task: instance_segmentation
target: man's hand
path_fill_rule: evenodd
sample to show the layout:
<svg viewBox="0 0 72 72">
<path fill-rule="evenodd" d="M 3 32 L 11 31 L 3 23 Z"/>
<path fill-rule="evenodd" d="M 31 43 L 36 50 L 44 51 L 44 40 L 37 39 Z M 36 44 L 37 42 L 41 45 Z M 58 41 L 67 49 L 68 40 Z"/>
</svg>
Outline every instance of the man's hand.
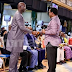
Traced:
<svg viewBox="0 0 72 72">
<path fill-rule="evenodd" d="M 45 34 L 45 29 L 42 29 L 42 33 Z"/>
</svg>

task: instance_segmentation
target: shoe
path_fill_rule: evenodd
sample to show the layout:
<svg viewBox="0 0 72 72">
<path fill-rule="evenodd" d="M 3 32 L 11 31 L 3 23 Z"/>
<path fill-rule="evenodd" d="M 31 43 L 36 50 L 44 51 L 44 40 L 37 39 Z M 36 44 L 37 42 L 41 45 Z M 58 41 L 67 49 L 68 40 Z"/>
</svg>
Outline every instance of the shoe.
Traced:
<svg viewBox="0 0 72 72">
<path fill-rule="evenodd" d="M 62 63 L 61 62 L 57 62 L 57 64 L 62 65 Z"/>
<path fill-rule="evenodd" d="M 27 70 L 21 69 L 23 70 L 17 70 L 20 72 L 28 72 L 28 70 Z"/>
<path fill-rule="evenodd" d="M 23 71 L 22 70 L 21 66 L 18 70 L 19 72 Z"/>
<path fill-rule="evenodd" d="M 65 61 L 61 61 L 62 64 L 67 63 Z"/>
<path fill-rule="evenodd" d="M 25 70 L 21 70 L 20 72 L 27 72 Z"/>
<path fill-rule="evenodd" d="M 33 68 L 37 70 L 38 68 L 38 66 L 36 66 Z"/>
<path fill-rule="evenodd" d="M 22 69 L 26 72 L 28 72 L 28 69 L 26 68 Z"/>
<path fill-rule="evenodd" d="M 42 63 L 38 66 L 38 69 L 43 69 L 44 67 Z"/>
<path fill-rule="evenodd" d="M 35 69 L 33 68 L 28 68 L 28 71 Z"/>
<path fill-rule="evenodd" d="M 20 72 L 28 72 L 27 68 L 23 67 L 21 67 L 17 70 Z"/>
</svg>

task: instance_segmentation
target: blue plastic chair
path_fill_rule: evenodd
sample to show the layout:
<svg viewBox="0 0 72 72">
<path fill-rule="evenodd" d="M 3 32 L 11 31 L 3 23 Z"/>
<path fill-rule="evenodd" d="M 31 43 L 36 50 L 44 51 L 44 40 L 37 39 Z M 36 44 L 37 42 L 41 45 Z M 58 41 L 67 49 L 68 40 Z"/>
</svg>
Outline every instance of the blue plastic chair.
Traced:
<svg viewBox="0 0 72 72">
<path fill-rule="evenodd" d="M 0 57 L 5 58 L 7 58 L 11 56 L 7 54 L 6 54 L 1 54 Z"/>
</svg>

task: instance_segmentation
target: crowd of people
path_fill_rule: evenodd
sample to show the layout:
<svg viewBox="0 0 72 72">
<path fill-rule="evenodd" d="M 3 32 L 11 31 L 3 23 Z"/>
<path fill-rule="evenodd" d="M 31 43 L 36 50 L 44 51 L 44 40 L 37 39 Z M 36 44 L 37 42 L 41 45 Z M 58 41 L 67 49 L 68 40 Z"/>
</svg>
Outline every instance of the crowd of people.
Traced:
<svg viewBox="0 0 72 72">
<path fill-rule="evenodd" d="M 35 34 L 29 33 L 25 34 L 24 37 L 23 50 L 24 51 L 20 53 L 21 61 L 20 67 L 19 68 L 19 72 L 23 71 L 24 70 L 27 72 L 27 67 L 28 69 L 29 70 L 38 69 L 42 68 L 42 70 L 45 66 L 42 65 L 42 60 L 45 59 L 45 55 L 46 53 L 45 49 L 46 47 L 44 43 L 45 35 L 41 33 L 42 34 L 37 34 L 33 33 Z M 69 35 L 68 37 L 65 33 L 61 32 L 60 31 L 60 35 L 61 43 L 57 49 L 57 64 L 62 64 L 66 63 L 66 59 L 68 62 L 71 58 L 72 60 L 72 52 L 71 48 L 68 43 L 69 39 Z M 10 56 L 10 52 L 6 50 L 6 48 L 7 36 L 11 29 L 11 25 L 9 25 L 9 31 L 7 32 L 8 31 L 4 29 L 4 31 L 3 29 L 1 34 L 0 41 L 0 50 L 2 54 L 9 54 Z M 26 24 L 26 28 L 30 29 L 31 31 L 32 29 L 32 27 L 28 27 Z M 5 63 L 9 64 L 9 60 Z"/>
<path fill-rule="evenodd" d="M 23 71 L 27 72 L 29 70 L 38 69 L 42 69 L 46 66 L 43 66 L 42 61 L 44 59 L 48 57 L 45 57 L 45 56 L 47 52 L 46 51 L 46 47 L 44 43 L 45 37 L 45 35 L 41 33 L 42 34 L 37 34 L 35 33 L 31 34 L 33 33 L 28 33 L 24 35 L 23 50 L 24 51 L 20 53 L 21 61 L 20 67 L 19 68 L 19 72 Z M 63 64 L 67 62 L 65 61 L 68 61 L 72 59 L 72 51 L 70 46 L 69 45 L 69 41 L 68 43 L 69 39 L 69 35 L 68 37 L 65 33 L 61 32 L 60 31 L 60 35 L 61 43 L 57 49 L 57 64 Z M 8 33 L 6 29 L 2 30 L 0 40 L 0 48 L 1 54 L 9 54 L 10 56 L 11 52 L 6 50 L 6 46 L 7 38 L 8 34 L 9 33 L 11 29 L 11 25 L 9 25 Z M 25 27 L 31 30 L 32 30 L 32 27 L 28 27 L 27 24 Z M 6 64 L 7 65 L 9 65 L 9 58 L 5 61 L 7 61 Z"/>
<path fill-rule="evenodd" d="M 69 42 L 70 36 L 69 36 L 66 34 L 62 32 L 60 32 L 60 34 L 61 44 L 60 44 L 58 49 L 57 50 L 57 64 L 67 63 L 65 61 L 67 60 L 68 61 L 72 59 L 72 54 L 71 45 L 70 47 Z"/>
<path fill-rule="evenodd" d="M 19 68 L 19 72 L 23 71 L 27 72 L 27 70 L 40 69 L 41 68 L 42 70 L 45 66 L 42 65 L 42 60 L 45 59 L 45 46 L 43 40 L 44 42 L 44 35 L 42 34 L 38 34 L 32 33 L 34 34 L 30 33 L 28 33 L 24 35 L 24 39 L 23 48 L 23 52 L 20 53 L 21 61 L 20 67 Z M 8 33 L 10 32 L 11 26 L 10 24 L 9 26 L 9 30 L 7 33 L 7 30 L 3 30 L 1 34 L 2 39 L 1 39 L 0 43 L 1 41 L 1 47 L 0 45 L 1 48 L 0 49 L 2 54 L 9 54 L 10 56 L 10 52 L 6 50 L 6 45 Z M 31 31 L 32 29 L 32 27 L 28 27 L 26 24 L 26 28 L 30 29 Z M 6 63 L 8 64 L 9 62 L 8 63 L 9 59 Z"/>
</svg>

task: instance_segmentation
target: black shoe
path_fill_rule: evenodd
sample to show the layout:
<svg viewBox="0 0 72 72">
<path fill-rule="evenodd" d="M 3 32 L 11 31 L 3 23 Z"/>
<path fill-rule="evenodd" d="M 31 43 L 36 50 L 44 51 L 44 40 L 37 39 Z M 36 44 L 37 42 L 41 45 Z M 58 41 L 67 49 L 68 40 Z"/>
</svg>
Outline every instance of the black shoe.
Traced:
<svg viewBox="0 0 72 72">
<path fill-rule="evenodd" d="M 61 61 L 62 65 L 63 64 L 67 63 L 65 61 Z"/>
<path fill-rule="evenodd" d="M 55 64 L 62 65 L 62 63 L 60 62 L 58 62 Z"/>
<path fill-rule="evenodd" d="M 28 68 L 28 71 L 35 69 L 33 68 Z"/>
<path fill-rule="evenodd" d="M 21 72 L 22 70 L 22 68 L 19 68 L 18 71 Z"/>
<path fill-rule="evenodd" d="M 28 69 L 26 68 L 22 69 L 26 72 L 28 72 Z"/>
<path fill-rule="evenodd" d="M 43 66 L 42 62 L 38 67 L 38 69 L 43 69 L 47 67 L 45 66 Z"/>
<path fill-rule="evenodd" d="M 24 67 L 20 67 L 19 70 L 19 72 L 28 72 L 27 68 Z"/>
<path fill-rule="evenodd" d="M 37 70 L 38 68 L 38 66 L 36 66 L 33 68 Z"/>
<path fill-rule="evenodd" d="M 23 70 L 17 70 L 20 72 L 28 72 L 28 70 L 27 70 L 21 69 Z"/>
<path fill-rule="evenodd" d="M 43 69 L 43 65 L 39 65 L 38 69 L 39 67 L 39 69 Z"/>
</svg>

